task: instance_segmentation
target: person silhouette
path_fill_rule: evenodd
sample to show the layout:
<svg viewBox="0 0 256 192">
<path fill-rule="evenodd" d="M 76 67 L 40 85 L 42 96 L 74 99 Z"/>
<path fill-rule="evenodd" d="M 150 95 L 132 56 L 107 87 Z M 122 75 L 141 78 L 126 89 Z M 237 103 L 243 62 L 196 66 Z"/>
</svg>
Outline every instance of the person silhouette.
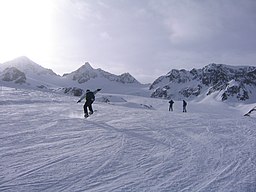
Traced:
<svg viewBox="0 0 256 192">
<path fill-rule="evenodd" d="M 183 102 L 183 112 L 187 112 L 186 107 L 187 107 L 187 103 L 184 99 Z"/>
<path fill-rule="evenodd" d="M 173 111 L 173 106 L 174 102 L 175 101 L 171 100 L 169 102 L 169 111 Z"/>
<path fill-rule="evenodd" d="M 98 89 L 94 91 L 93 92 L 88 89 L 87 88 L 86 93 L 76 102 L 78 103 L 82 101 L 84 99 L 86 100 L 84 106 L 83 105 L 84 111 L 84 116 L 86 119 L 89 115 L 88 114 L 88 108 L 89 110 L 89 114 L 93 114 L 93 111 L 92 104 L 95 100 L 95 94 L 101 90 L 102 89 Z"/>
</svg>

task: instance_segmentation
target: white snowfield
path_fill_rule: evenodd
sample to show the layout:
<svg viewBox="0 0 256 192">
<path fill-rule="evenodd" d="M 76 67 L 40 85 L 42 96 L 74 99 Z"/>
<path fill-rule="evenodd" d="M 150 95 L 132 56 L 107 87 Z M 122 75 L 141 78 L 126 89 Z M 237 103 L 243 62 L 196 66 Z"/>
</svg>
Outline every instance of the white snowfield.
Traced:
<svg viewBox="0 0 256 192">
<path fill-rule="evenodd" d="M 7 88 L 1 88 L 0 93 L 0 191 L 6 192 L 50 191 L 55 192 L 60 191 L 69 192 L 82 191 L 97 192 L 187 192 L 256 192 L 256 118 L 243 116 L 253 105 L 232 106 L 212 100 L 188 103 L 187 113 L 182 113 L 182 103 L 175 100 L 173 113 L 168 111 L 168 101 L 137 96 L 119 95 L 108 96 L 101 93 L 95 95 L 98 99 L 94 104 L 95 113 L 87 119 L 83 119 L 83 103 L 75 103 L 79 98 L 50 93 L 28 90 L 19 90 Z M 108 103 L 103 102 L 103 97 L 108 97 Z"/>
</svg>

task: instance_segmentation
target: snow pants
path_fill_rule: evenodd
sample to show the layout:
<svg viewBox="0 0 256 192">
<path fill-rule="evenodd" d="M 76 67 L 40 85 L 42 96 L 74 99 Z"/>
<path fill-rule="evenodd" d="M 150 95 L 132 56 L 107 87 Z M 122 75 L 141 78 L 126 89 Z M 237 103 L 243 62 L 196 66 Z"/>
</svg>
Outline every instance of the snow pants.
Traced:
<svg viewBox="0 0 256 192">
<path fill-rule="evenodd" d="M 186 107 L 187 106 L 183 106 L 183 112 L 187 112 Z"/>
<path fill-rule="evenodd" d="M 173 111 L 173 105 L 171 103 L 169 106 L 169 111 Z"/>
<path fill-rule="evenodd" d="M 95 101 L 89 101 L 87 100 L 84 105 L 83 108 L 84 106 L 84 114 L 88 115 L 88 112 L 87 107 L 92 115 L 93 114 L 92 103 Z"/>
</svg>

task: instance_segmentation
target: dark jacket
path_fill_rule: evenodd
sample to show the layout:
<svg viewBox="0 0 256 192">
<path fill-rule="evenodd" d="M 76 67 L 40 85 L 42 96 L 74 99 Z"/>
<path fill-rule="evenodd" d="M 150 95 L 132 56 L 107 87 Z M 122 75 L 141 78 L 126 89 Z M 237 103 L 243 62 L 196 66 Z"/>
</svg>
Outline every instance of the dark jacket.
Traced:
<svg viewBox="0 0 256 192">
<path fill-rule="evenodd" d="M 183 101 L 183 107 L 186 107 L 187 105 L 187 103 L 184 99 Z"/>
<path fill-rule="evenodd" d="M 81 102 L 83 99 L 86 99 L 86 101 L 91 101 L 92 103 L 95 99 L 95 94 L 101 90 L 102 89 L 98 89 L 94 91 L 93 92 L 89 90 L 87 90 L 85 94 L 79 99 L 77 103 Z"/>
<path fill-rule="evenodd" d="M 92 101 L 92 103 L 95 99 L 95 95 L 92 91 L 88 91 L 87 93 L 86 91 L 85 97 L 87 101 Z"/>
</svg>

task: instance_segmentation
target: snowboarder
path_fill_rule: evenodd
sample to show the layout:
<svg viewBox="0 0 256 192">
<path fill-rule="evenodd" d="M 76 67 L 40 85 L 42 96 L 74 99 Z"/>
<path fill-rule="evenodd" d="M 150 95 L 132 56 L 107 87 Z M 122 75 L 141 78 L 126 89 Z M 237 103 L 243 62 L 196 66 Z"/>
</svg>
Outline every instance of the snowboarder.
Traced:
<svg viewBox="0 0 256 192">
<path fill-rule="evenodd" d="M 98 89 L 94 91 L 93 92 L 88 89 L 87 89 L 85 94 L 77 101 L 77 103 L 81 102 L 84 99 L 86 99 L 84 106 L 83 105 L 84 111 L 84 117 L 86 118 L 89 116 L 88 113 L 87 107 L 89 109 L 89 113 L 90 115 L 93 114 L 92 102 L 93 103 L 95 99 L 95 94 L 101 90 L 102 89 Z"/>
<path fill-rule="evenodd" d="M 175 101 L 171 100 L 169 102 L 169 111 L 173 111 L 173 106 L 174 102 Z"/>
<path fill-rule="evenodd" d="M 183 102 L 183 112 L 187 112 L 186 108 L 187 104 L 187 103 L 184 99 Z"/>
</svg>

